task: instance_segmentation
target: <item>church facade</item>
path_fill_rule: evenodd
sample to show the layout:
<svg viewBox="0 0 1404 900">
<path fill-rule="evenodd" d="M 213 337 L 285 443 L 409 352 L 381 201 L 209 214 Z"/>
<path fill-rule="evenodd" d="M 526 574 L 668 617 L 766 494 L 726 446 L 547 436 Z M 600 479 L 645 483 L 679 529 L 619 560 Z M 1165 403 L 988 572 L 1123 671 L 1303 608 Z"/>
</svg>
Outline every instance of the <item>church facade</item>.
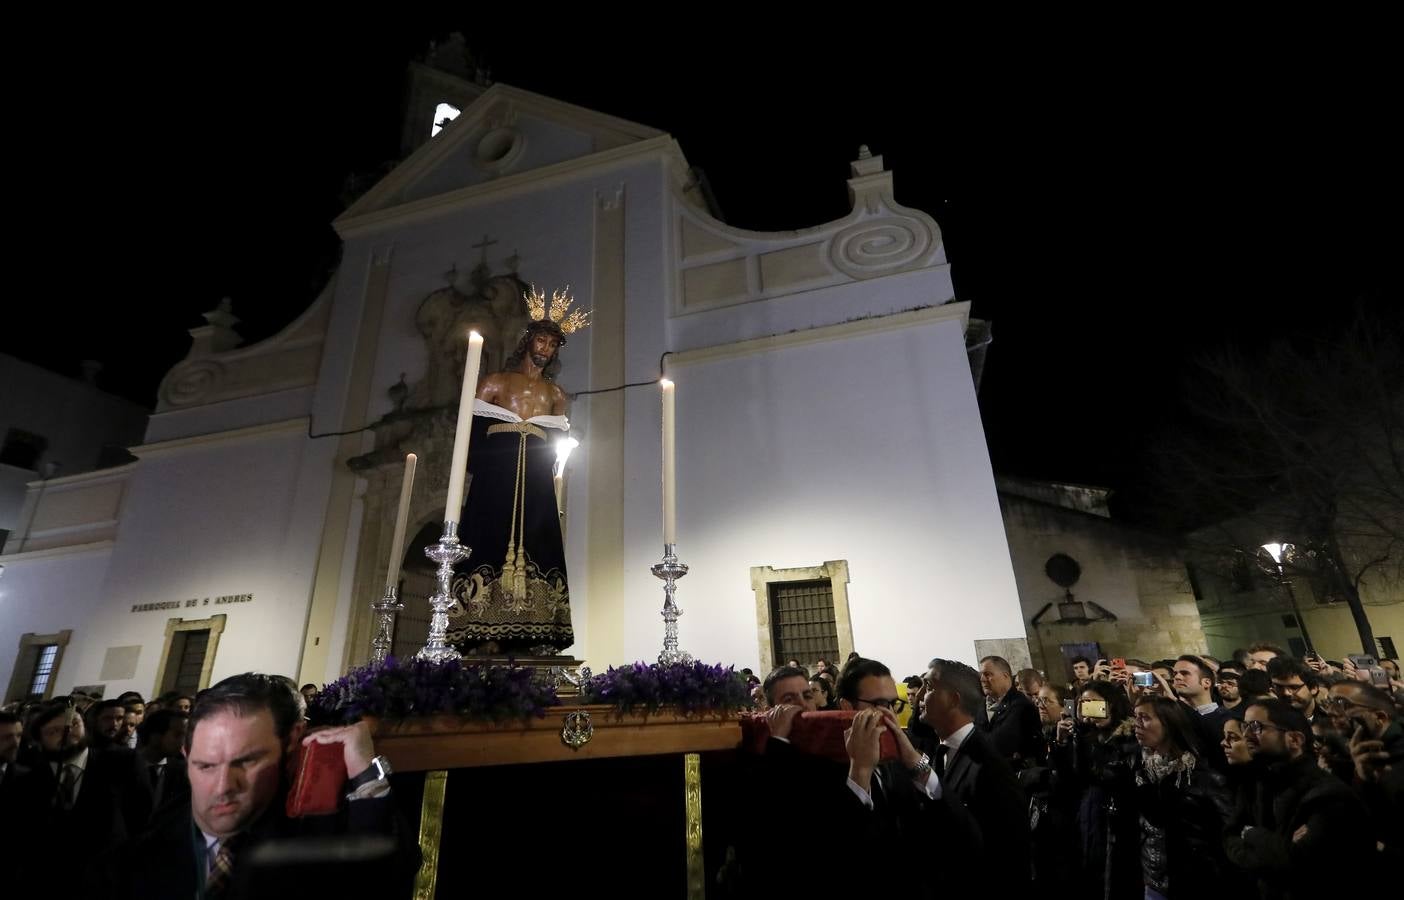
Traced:
<svg viewBox="0 0 1404 900">
<path fill-rule="evenodd" d="M 967 342 L 969 305 L 956 299 L 937 222 L 895 201 L 892 173 L 864 149 L 852 164 L 850 214 L 820 227 L 774 234 L 737 230 L 711 216 L 678 144 L 666 133 L 500 84 L 485 88 L 438 73 L 413 94 L 426 141 L 335 221 L 345 251 L 335 276 L 304 314 L 272 339 L 240 347 L 231 309 L 215 309 L 193 333 L 190 354 L 167 375 L 136 462 L 31 488 L 22 515 L 45 525 L 0 557 L 0 672 L 11 673 L 9 699 L 29 693 L 47 658 L 46 693 L 102 684 L 106 693 L 195 687 L 252 668 L 322 683 L 368 658 L 376 600 L 392 553 L 404 557 L 406 606 L 396 650 L 413 650 L 429 582 L 419 545 L 441 522 L 467 330 L 484 334 L 484 373 L 501 366 L 525 320 L 521 290 L 569 287 L 594 322 L 562 348 L 559 383 L 573 398 L 568 416 L 579 444 L 562 472 L 562 515 L 576 645 L 568 650 L 595 669 L 658 656 L 663 637 L 661 584 L 648 569 L 662 557 L 659 376 L 676 382 L 677 555 L 692 571 L 677 584 L 682 648 L 699 658 L 761 669 L 794 655 L 806 663 L 855 651 L 890 663 L 899 676 L 922 669 L 932 655 L 974 661 L 977 641 L 1023 640 L 1024 625 L 976 399 Z M 419 455 L 406 547 L 390 546 L 405 452 Z M 428 140 L 439 91 L 463 113 Z"/>
</svg>

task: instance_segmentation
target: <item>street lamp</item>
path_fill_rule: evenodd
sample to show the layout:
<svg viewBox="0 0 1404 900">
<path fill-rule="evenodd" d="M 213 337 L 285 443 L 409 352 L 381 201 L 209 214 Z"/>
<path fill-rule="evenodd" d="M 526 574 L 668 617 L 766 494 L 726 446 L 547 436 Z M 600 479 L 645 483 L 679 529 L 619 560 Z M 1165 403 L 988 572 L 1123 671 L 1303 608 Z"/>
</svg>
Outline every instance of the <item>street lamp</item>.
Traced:
<svg viewBox="0 0 1404 900">
<path fill-rule="evenodd" d="M 1297 624 L 1308 652 L 1314 653 L 1314 648 L 1307 629 L 1306 624 L 1300 612 L 1291 582 L 1285 575 L 1285 566 L 1289 554 L 1294 549 L 1294 545 L 1286 543 L 1274 542 L 1262 545 L 1262 549 L 1267 552 L 1275 564 L 1279 574 L 1279 583 L 1285 588 Z"/>
</svg>

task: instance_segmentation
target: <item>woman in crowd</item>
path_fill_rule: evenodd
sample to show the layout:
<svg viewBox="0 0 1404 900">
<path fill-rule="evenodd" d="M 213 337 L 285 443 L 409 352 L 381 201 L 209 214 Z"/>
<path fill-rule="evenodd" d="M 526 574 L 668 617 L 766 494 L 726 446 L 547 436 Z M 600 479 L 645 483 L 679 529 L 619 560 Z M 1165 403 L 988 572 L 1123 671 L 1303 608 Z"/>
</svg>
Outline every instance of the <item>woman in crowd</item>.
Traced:
<svg viewBox="0 0 1404 900">
<path fill-rule="evenodd" d="M 1049 759 L 1055 773 L 1055 803 L 1076 826 L 1077 850 L 1075 884 L 1065 894 L 1093 897 L 1103 896 L 1103 885 L 1109 883 L 1109 897 L 1131 897 L 1141 894 L 1138 821 L 1134 813 L 1134 765 L 1139 754 L 1128 696 L 1121 688 L 1104 681 L 1090 681 L 1080 688 L 1073 716 L 1061 718 L 1055 730 L 1056 744 Z"/>
<path fill-rule="evenodd" d="M 1222 845 L 1222 831 L 1231 811 L 1224 778 L 1212 770 L 1202 748 L 1194 712 L 1184 704 L 1161 696 L 1145 695 L 1138 702 L 1134 711 L 1135 735 L 1142 751 L 1135 770 L 1135 805 L 1139 815 L 1141 867 L 1146 900 L 1214 896 L 1224 888 L 1227 864 Z"/>
</svg>

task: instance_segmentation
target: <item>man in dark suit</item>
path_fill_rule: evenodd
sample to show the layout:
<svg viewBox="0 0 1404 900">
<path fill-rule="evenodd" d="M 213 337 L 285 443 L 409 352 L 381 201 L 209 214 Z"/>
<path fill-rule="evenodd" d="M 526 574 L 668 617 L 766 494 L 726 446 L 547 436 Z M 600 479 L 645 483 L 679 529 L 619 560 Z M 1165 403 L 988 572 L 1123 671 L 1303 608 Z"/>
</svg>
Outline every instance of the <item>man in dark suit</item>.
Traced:
<svg viewBox="0 0 1404 900">
<path fill-rule="evenodd" d="M 28 771 L 28 767 L 21 767 L 18 763 L 18 756 L 22 741 L 22 722 L 17 714 L 0 711 L 0 798 L 7 788 L 13 785 L 19 776 Z"/>
<path fill-rule="evenodd" d="M 78 893 L 101 889 L 113 879 L 119 863 L 116 852 L 121 844 L 144 827 L 151 813 L 151 798 L 135 753 L 125 748 L 93 749 L 88 744 L 83 718 L 66 702 L 52 702 L 40 710 L 29 723 L 28 735 L 41 754 L 32 770 L 16 782 L 13 794 L 14 809 L 23 830 L 16 848 L 26 856 L 28 873 L 71 869 L 71 847 L 84 847 L 86 864 L 72 872 L 70 887 Z"/>
<path fill-rule="evenodd" d="M 936 658 L 928 672 L 922 699 L 921 717 L 940 740 L 935 757 L 917 751 L 889 709 L 879 702 L 860 709 L 847 738 L 850 756 L 849 788 L 873 817 L 868 834 L 869 847 L 899 839 L 901 846 L 922 846 L 950 861 L 939 873 L 918 872 L 907 887 L 918 896 L 951 896 L 965 888 L 995 895 L 1024 896 L 1029 886 L 1029 841 L 1026 806 L 1012 770 L 977 727 L 974 719 L 983 702 L 978 673 L 964 664 Z M 889 730 L 896 738 L 899 760 L 894 763 L 878 763 L 881 730 Z M 884 684 L 876 679 L 862 695 L 880 695 Z"/>
<path fill-rule="evenodd" d="M 975 729 L 975 717 L 983 702 L 980 675 L 960 662 L 937 659 L 928 671 L 921 718 L 933 729 L 942 741 L 934 769 L 944 785 L 940 801 L 926 804 L 926 813 L 935 820 L 937 834 L 943 835 L 955 858 L 971 860 L 964 877 L 968 885 L 994 895 L 1023 896 L 1029 889 L 1030 866 L 1027 806 L 1012 769 L 986 734 Z"/>
<path fill-rule="evenodd" d="M 1043 754 L 1045 744 L 1037 709 L 1026 695 L 1015 688 L 1012 666 L 1000 656 L 987 656 L 981 660 L 980 685 L 986 698 L 987 724 L 982 727 L 993 746 L 1015 770 L 1037 762 Z"/>
<path fill-rule="evenodd" d="M 312 896 L 342 890 L 353 896 L 408 893 L 419 853 L 399 821 L 390 792 L 388 761 L 375 754 L 367 723 L 307 732 L 295 686 L 278 677 L 250 673 L 229 678 L 201 694 L 190 716 L 184 744 L 191 797 L 186 804 L 166 804 L 147 833 L 127 847 L 127 855 L 144 863 L 129 870 L 120 894 L 152 900 L 198 896 L 223 900 L 245 897 Z M 338 814 L 293 819 L 286 816 L 287 762 L 303 743 L 338 744 L 349 780 L 343 789 L 345 800 Z"/>
<path fill-rule="evenodd" d="M 138 727 L 138 751 L 153 792 L 153 806 L 158 816 L 167 805 L 188 806 L 190 799 L 190 788 L 183 749 L 189 718 L 176 710 L 163 708 L 146 716 Z"/>
</svg>

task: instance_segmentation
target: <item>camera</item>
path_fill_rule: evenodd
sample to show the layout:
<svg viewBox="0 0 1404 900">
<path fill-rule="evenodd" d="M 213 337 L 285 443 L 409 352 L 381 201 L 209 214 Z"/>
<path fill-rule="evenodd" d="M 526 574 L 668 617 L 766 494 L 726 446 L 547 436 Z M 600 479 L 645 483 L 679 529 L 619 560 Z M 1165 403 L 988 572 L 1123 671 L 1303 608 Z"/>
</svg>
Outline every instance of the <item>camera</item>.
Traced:
<svg viewBox="0 0 1404 900">
<path fill-rule="evenodd" d="M 1156 685 L 1156 680 L 1153 672 L 1134 672 L 1132 678 L 1133 684 L 1140 688 L 1152 687 Z"/>
</svg>

